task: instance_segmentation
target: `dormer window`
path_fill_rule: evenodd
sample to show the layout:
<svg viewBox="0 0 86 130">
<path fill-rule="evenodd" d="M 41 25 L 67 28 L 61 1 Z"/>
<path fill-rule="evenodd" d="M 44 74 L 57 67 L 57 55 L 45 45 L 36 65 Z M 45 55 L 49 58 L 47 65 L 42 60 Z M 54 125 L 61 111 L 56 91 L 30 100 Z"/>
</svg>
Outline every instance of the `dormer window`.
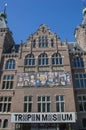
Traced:
<svg viewBox="0 0 86 130">
<path fill-rule="evenodd" d="M 33 40 L 32 45 L 33 48 L 36 48 L 36 40 Z"/>
<path fill-rule="evenodd" d="M 51 42 L 51 47 L 54 47 L 54 39 L 52 37 Z"/>
<path fill-rule="evenodd" d="M 42 31 L 44 34 L 45 31 L 45 27 L 42 27 Z"/>
<path fill-rule="evenodd" d="M 40 36 L 38 42 L 39 40 L 39 45 L 40 49 L 42 47 L 48 47 L 48 40 L 47 36 Z"/>
</svg>

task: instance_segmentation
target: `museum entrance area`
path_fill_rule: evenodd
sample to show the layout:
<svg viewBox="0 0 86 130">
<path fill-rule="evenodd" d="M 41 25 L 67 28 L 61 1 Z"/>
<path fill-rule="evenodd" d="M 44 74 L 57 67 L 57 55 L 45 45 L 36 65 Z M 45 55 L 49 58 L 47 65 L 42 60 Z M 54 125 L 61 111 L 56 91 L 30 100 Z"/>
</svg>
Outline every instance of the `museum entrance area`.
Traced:
<svg viewBox="0 0 86 130">
<path fill-rule="evenodd" d="M 20 124 L 15 124 L 15 130 L 69 130 L 69 124 L 65 123 L 60 123 L 62 124 L 58 123 L 60 124 L 54 123 L 31 123 L 33 124 L 29 123 L 24 123 Z"/>
<path fill-rule="evenodd" d="M 15 123 L 15 130 L 71 130 L 71 128 L 72 124 L 76 122 L 75 113 L 76 112 L 65 112 L 63 113 L 12 113 L 11 116 L 11 122 L 14 123 Z"/>
</svg>

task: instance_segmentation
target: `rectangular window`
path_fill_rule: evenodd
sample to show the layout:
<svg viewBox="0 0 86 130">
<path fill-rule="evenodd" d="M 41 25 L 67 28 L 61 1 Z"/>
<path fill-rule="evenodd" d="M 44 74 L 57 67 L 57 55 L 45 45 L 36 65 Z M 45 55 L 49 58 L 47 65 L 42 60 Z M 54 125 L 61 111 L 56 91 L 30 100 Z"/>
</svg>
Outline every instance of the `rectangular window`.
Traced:
<svg viewBox="0 0 86 130">
<path fill-rule="evenodd" d="M 82 57 L 78 56 L 79 57 L 74 57 L 72 61 L 72 64 L 74 68 L 83 68 L 84 66 L 84 62 Z"/>
<path fill-rule="evenodd" d="M 10 97 L 0 97 L 0 112 L 10 112 L 11 110 L 11 104 L 12 98 Z"/>
<path fill-rule="evenodd" d="M 62 95 L 58 95 L 60 96 L 56 96 L 56 112 L 64 112 L 64 96 Z"/>
<path fill-rule="evenodd" d="M 79 107 L 79 111 L 84 112 L 86 112 L 86 95 L 80 95 L 82 96 L 78 96 L 78 101 Z"/>
<path fill-rule="evenodd" d="M 39 46 L 40 48 L 47 47 L 48 47 L 48 37 L 46 36 L 41 36 L 38 38 Z"/>
<path fill-rule="evenodd" d="M 50 105 L 51 103 L 50 96 L 38 96 L 38 112 L 50 112 Z"/>
<path fill-rule="evenodd" d="M 32 43 L 31 41 L 31 44 L 33 48 L 36 48 L 36 40 L 34 39 Z"/>
<path fill-rule="evenodd" d="M 75 83 L 75 87 L 78 88 L 86 88 L 86 74 L 82 73 L 76 73 L 78 74 L 74 74 Z"/>
<path fill-rule="evenodd" d="M 32 100 L 32 96 L 25 96 L 24 99 L 24 112 L 32 112 L 32 102 L 33 104 Z"/>
<path fill-rule="evenodd" d="M 51 39 L 51 47 L 54 47 L 54 39 Z"/>
<path fill-rule="evenodd" d="M 14 76 L 15 75 L 4 75 L 3 79 L 2 88 L 3 89 L 13 89 Z"/>
</svg>

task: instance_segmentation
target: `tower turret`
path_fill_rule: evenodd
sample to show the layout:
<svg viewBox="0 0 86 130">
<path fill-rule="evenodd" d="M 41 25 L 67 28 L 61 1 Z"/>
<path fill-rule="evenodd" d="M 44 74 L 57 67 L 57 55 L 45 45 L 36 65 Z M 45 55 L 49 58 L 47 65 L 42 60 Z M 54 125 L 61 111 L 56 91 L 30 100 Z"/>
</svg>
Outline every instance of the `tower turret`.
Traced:
<svg viewBox="0 0 86 130">
<path fill-rule="evenodd" d="M 86 50 L 86 6 L 83 10 L 83 18 L 82 22 L 75 30 L 75 35 L 76 41 L 85 52 Z"/>
<path fill-rule="evenodd" d="M 10 51 L 14 44 L 14 39 L 13 41 L 12 33 L 7 26 L 7 17 L 6 10 L 6 6 L 5 4 L 4 11 L 3 10 L 0 14 L 0 60 L 1 62 L 1 57 L 3 53 L 8 53 Z"/>
</svg>

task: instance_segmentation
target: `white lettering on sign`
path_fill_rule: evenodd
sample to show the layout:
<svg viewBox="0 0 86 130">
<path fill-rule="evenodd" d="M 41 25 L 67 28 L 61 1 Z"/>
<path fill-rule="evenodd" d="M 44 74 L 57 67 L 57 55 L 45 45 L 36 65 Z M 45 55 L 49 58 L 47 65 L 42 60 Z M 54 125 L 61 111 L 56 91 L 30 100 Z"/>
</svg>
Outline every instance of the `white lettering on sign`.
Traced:
<svg viewBox="0 0 86 130">
<path fill-rule="evenodd" d="M 75 122 L 76 121 L 75 118 L 75 112 L 70 112 L 66 113 L 64 112 L 62 113 L 12 113 L 11 116 L 11 122 L 18 123 L 49 123 L 49 122 L 53 123 L 58 122 L 56 123 L 61 122 L 59 123 L 64 122 Z"/>
</svg>

